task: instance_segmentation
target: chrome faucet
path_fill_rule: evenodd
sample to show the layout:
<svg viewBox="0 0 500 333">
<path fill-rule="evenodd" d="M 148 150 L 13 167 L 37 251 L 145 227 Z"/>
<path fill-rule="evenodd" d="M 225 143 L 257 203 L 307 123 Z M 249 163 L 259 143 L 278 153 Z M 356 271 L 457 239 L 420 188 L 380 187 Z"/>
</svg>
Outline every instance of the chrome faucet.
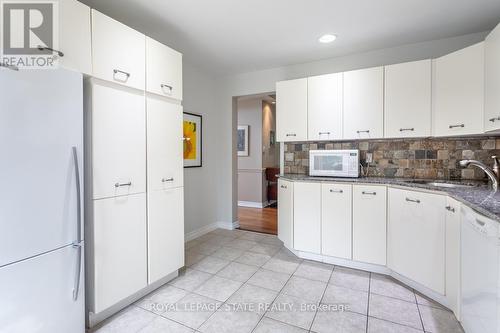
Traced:
<svg viewBox="0 0 500 333">
<path fill-rule="evenodd" d="M 470 166 L 475 166 L 479 168 L 485 172 L 490 179 L 492 183 L 492 187 L 494 191 L 497 191 L 498 187 L 499 179 L 499 175 L 486 165 L 483 163 L 479 161 L 475 160 L 461 160 L 459 163 L 460 166 L 466 168 Z M 495 165 L 498 165 L 498 161 L 495 155 L 491 157 L 495 160 Z"/>
</svg>

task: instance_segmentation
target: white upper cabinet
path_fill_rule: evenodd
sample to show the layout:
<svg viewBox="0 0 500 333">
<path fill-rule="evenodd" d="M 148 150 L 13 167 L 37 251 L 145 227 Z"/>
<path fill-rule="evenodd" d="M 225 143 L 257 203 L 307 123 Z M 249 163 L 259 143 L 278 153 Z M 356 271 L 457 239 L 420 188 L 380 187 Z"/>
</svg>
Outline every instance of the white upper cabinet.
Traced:
<svg viewBox="0 0 500 333">
<path fill-rule="evenodd" d="M 61 67 L 79 72 L 88 75 L 92 75 L 91 40 L 91 11 L 89 7 L 75 0 L 59 0 L 59 18 L 60 22 L 59 31 L 59 49 L 64 55 L 58 59 Z"/>
<path fill-rule="evenodd" d="M 346 72 L 344 74 L 344 118 L 343 122 L 344 134 L 344 139 L 379 138 L 383 138 L 383 112 L 384 104 L 383 100 L 384 96 L 384 74 L 383 67 L 378 67 Z"/>
<path fill-rule="evenodd" d="M 277 101 L 276 105 L 277 129 L 277 141 L 282 142 L 305 141 L 307 140 L 307 132 L 308 128 L 307 121 L 307 109 L 308 105 L 307 88 L 307 78 L 294 80 L 276 82 L 276 97 Z"/>
<path fill-rule="evenodd" d="M 132 89 L 123 88 L 123 90 L 98 84 L 92 84 L 92 159 L 93 167 L 92 172 L 94 200 L 109 197 L 146 192 L 146 134 L 145 105 L 143 93 Z"/>
<path fill-rule="evenodd" d="M 434 136 L 448 136 L 478 134 L 483 133 L 484 99 L 484 43 L 479 43 L 434 60 L 434 95 L 433 118 L 433 132 Z"/>
<path fill-rule="evenodd" d="M 337 73 L 335 74 L 325 75 L 308 78 L 308 139 L 312 141 L 325 140 L 337 140 L 342 139 L 343 93 L 343 73 Z"/>
<path fill-rule="evenodd" d="M 385 68 L 385 125 L 384 130 L 386 138 L 421 137 L 426 137 L 431 135 L 431 100 L 432 64 L 431 60 L 424 60 L 387 66 Z"/>
<path fill-rule="evenodd" d="M 146 90 L 153 93 L 179 100 L 182 100 L 182 54 L 146 36 Z"/>
<path fill-rule="evenodd" d="M 95 77 L 143 90 L 145 89 L 145 36 L 125 25 L 95 10 L 92 10 L 92 46 L 93 72 Z"/>
<path fill-rule="evenodd" d="M 485 43 L 485 119 L 484 126 L 486 131 L 500 130 L 500 23 L 487 37 Z"/>
<path fill-rule="evenodd" d="M 182 106 L 164 101 L 159 97 L 156 98 L 148 96 L 146 101 L 147 107 L 147 161 L 148 189 L 151 191 L 161 190 L 169 188 L 183 187 L 183 154 L 182 131 Z"/>
</svg>

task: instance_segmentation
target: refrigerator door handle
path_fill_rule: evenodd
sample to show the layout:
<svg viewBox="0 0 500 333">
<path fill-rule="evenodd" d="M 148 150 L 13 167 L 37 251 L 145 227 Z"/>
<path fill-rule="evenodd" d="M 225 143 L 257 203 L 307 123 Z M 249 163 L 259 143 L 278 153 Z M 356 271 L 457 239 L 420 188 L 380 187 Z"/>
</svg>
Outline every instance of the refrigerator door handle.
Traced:
<svg viewBox="0 0 500 333">
<path fill-rule="evenodd" d="M 77 250 L 77 261 L 75 278 L 73 291 L 72 292 L 73 296 L 73 300 L 76 301 L 77 300 L 79 296 L 80 282 L 81 277 L 82 251 L 82 244 L 80 243 L 73 243 L 72 247 Z"/>
<path fill-rule="evenodd" d="M 81 231 L 82 225 L 81 216 L 82 212 L 81 205 L 81 194 L 80 173 L 78 160 L 78 156 L 77 147 L 73 145 L 72 150 L 73 156 L 73 160 L 75 167 L 75 182 L 77 205 L 77 234 L 76 243 L 78 243 L 82 240 Z"/>
</svg>

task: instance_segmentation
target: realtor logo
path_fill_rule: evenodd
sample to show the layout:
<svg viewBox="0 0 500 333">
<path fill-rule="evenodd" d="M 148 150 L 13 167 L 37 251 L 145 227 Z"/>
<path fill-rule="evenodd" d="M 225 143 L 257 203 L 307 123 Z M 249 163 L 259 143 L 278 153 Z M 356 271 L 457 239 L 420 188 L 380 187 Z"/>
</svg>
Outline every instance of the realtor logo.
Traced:
<svg viewBox="0 0 500 333">
<path fill-rule="evenodd" d="M 58 47 L 58 3 L 53 1 L 22 1 L 6 0 L 1 2 L 1 15 L 2 37 L 1 50 L 2 62 L 4 66 L 32 68 L 55 68 L 59 57 L 63 56 L 63 52 L 57 51 Z"/>
</svg>

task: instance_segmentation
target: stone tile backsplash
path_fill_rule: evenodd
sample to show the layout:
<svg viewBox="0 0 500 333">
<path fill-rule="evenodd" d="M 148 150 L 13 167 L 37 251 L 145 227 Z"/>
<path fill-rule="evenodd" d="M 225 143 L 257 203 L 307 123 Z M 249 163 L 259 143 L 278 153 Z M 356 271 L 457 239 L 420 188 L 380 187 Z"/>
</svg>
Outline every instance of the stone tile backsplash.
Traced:
<svg viewBox="0 0 500 333">
<path fill-rule="evenodd" d="M 477 168 L 470 168 L 464 169 L 458 166 L 458 161 L 462 159 L 475 159 L 492 166 L 492 155 L 500 155 L 500 137 L 470 137 L 466 138 L 439 138 L 417 139 L 390 139 L 330 142 L 285 143 L 285 162 L 284 173 L 309 174 L 309 150 L 324 149 L 359 149 L 361 162 L 366 171 L 366 153 L 373 153 L 373 160 L 368 169 L 368 177 L 386 177 L 457 180 L 465 179 L 470 180 L 481 180 L 486 179 L 486 174 Z"/>
</svg>

